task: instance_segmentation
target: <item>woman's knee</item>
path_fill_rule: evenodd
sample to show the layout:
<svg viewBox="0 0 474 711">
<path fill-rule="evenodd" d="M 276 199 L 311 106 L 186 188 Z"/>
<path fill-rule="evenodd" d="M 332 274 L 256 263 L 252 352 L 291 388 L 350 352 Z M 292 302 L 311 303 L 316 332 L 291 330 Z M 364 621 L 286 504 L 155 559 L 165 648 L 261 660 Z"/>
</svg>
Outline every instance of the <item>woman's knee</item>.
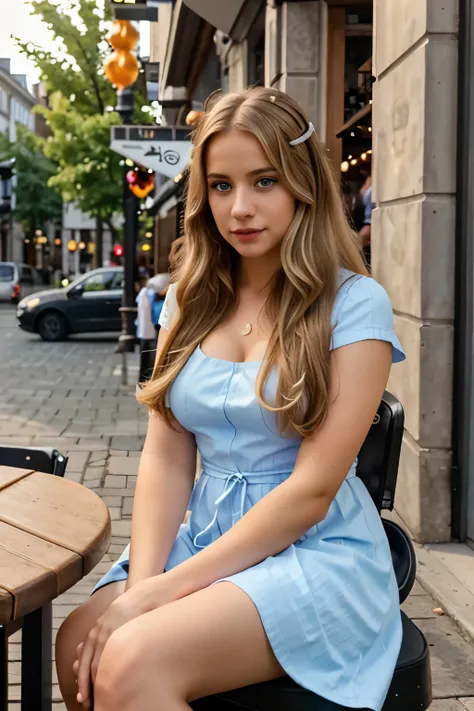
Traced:
<svg viewBox="0 0 474 711">
<path fill-rule="evenodd" d="M 63 622 L 60 627 L 57 633 L 55 646 L 56 650 L 56 662 L 59 674 L 70 666 L 72 671 L 72 664 L 75 660 L 77 647 L 83 640 L 87 633 L 87 623 L 89 619 L 86 602 L 71 612 Z"/>
<path fill-rule="evenodd" d="M 105 646 L 100 659 L 94 684 L 94 695 L 96 702 L 101 704 L 106 709 L 120 708 L 125 703 L 134 699 L 135 694 L 142 681 L 143 666 L 145 661 L 142 655 L 141 642 L 126 628 L 131 625 L 126 625 L 112 634 Z"/>
<path fill-rule="evenodd" d="M 76 659 L 76 651 L 77 647 L 83 640 L 87 632 L 85 622 L 89 618 L 86 608 L 87 603 L 85 603 L 69 614 L 60 627 L 57 634 L 55 648 L 55 657 L 58 680 L 63 698 L 68 705 L 68 709 L 74 709 L 79 708 L 75 701 L 77 691 L 75 674 L 73 668 L 74 663 Z"/>
<path fill-rule="evenodd" d="M 154 639 L 151 645 L 144 628 L 144 621 L 141 617 L 128 623 L 113 633 L 106 644 L 99 663 L 95 685 L 95 697 L 108 709 L 121 708 L 127 701 L 131 702 L 136 699 L 138 694 L 152 694 L 159 689 L 160 695 L 175 697 L 182 695 L 182 674 L 178 674 L 180 665 L 175 663 L 176 656 L 173 652 L 173 642 L 165 633 L 162 640 Z"/>
<path fill-rule="evenodd" d="M 58 679 L 63 695 L 68 696 L 76 694 L 76 681 L 73 666 L 76 659 L 78 645 L 82 643 L 91 629 L 99 618 L 116 598 L 123 592 L 123 587 L 120 583 L 111 585 L 101 589 L 85 602 L 70 613 L 59 628 L 56 639 L 56 664 L 58 675 Z"/>
</svg>

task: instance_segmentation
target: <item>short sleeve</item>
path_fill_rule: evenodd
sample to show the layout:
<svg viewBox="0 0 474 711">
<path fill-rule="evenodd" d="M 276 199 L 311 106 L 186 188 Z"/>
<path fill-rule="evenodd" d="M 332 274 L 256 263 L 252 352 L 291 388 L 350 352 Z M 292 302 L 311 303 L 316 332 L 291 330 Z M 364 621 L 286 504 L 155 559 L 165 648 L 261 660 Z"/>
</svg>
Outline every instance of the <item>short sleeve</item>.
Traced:
<svg viewBox="0 0 474 711">
<path fill-rule="evenodd" d="M 380 284 L 371 278 L 360 275 L 354 274 L 342 284 L 338 291 L 333 311 L 333 329 L 331 349 L 335 349 L 356 342 L 366 340 L 382 340 L 392 343 L 392 362 L 396 363 L 405 360 L 405 352 L 394 330 L 393 313 L 390 300 L 386 292 Z"/>
<path fill-rule="evenodd" d="M 170 329 L 173 319 L 177 312 L 178 308 L 176 297 L 177 284 L 173 282 L 169 287 L 166 295 L 161 313 L 159 319 L 159 325 L 166 330 Z"/>
</svg>

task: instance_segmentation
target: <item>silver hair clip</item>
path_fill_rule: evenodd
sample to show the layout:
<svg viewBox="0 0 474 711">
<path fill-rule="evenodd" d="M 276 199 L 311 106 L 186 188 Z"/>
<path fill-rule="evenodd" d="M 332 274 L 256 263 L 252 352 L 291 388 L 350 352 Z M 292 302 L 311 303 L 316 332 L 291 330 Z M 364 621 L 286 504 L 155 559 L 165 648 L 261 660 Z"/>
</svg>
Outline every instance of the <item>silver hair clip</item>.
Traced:
<svg viewBox="0 0 474 711">
<path fill-rule="evenodd" d="M 306 141 L 313 134 L 315 130 L 313 124 L 309 121 L 308 128 L 305 133 L 304 133 L 299 137 L 288 142 L 290 146 L 295 146 L 300 144 Z"/>
</svg>

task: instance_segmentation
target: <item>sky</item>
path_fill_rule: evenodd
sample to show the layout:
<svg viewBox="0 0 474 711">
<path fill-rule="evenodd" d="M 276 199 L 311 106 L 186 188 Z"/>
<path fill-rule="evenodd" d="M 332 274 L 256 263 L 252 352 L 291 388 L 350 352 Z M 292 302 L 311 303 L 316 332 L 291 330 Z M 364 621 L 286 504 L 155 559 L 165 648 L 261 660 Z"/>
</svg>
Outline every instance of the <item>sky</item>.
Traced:
<svg viewBox="0 0 474 711">
<path fill-rule="evenodd" d="M 22 41 L 33 41 L 46 49 L 53 48 L 52 36 L 43 23 L 36 16 L 30 16 L 28 3 L 23 0 L 0 0 L 0 57 L 5 58 L 11 58 L 11 72 L 15 74 L 27 74 L 31 88 L 32 83 L 37 82 L 39 77 L 33 65 L 18 51 L 10 35 L 18 36 Z"/>
<path fill-rule="evenodd" d="M 11 58 L 11 73 L 16 74 L 26 74 L 28 78 L 28 83 L 31 91 L 32 84 L 37 82 L 39 78 L 37 71 L 32 63 L 27 60 L 25 56 L 20 53 L 11 37 L 13 35 L 26 42 L 31 41 L 47 50 L 54 47 L 52 36 L 46 27 L 37 16 L 30 16 L 29 4 L 24 0 L 0 0 L 0 58 Z M 140 23 L 142 56 L 147 56 L 149 40 L 149 23 Z M 68 0 L 62 0 L 61 4 L 68 5 Z"/>
</svg>

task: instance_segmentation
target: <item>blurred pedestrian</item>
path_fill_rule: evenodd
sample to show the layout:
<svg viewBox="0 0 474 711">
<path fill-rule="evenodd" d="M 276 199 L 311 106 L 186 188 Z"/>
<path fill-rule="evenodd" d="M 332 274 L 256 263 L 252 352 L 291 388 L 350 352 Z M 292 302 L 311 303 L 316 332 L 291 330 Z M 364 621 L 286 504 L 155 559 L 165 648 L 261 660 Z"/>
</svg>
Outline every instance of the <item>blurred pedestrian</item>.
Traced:
<svg viewBox="0 0 474 711">
<path fill-rule="evenodd" d="M 160 329 L 159 320 L 163 306 L 167 290 L 170 283 L 170 278 L 168 273 L 160 273 L 150 278 L 147 284 L 148 295 L 150 303 L 151 317 L 157 335 Z"/>
<path fill-rule="evenodd" d="M 367 264 L 370 265 L 371 257 L 371 226 L 372 204 L 372 180 L 370 172 L 361 174 L 365 179 L 355 199 L 352 214 L 352 218 L 356 229 L 359 235 L 360 242 Z"/>
<path fill-rule="evenodd" d="M 136 298 L 137 308 L 136 335 L 139 345 L 140 355 L 138 383 L 143 382 L 151 377 L 153 370 L 154 360 L 156 349 L 156 330 L 152 321 L 150 301 L 148 291 L 146 278 L 142 278 L 136 285 L 141 287 Z"/>
<path fill-rule="evenodd" d="M 169 274 L 159 274 L 148 280 L 145 275 L 141 279 L 141 288 L 137 296 L 137 338 L 139 342 L 140 352 L 139 382 L 143 382 L 151 377 L 153 371 L 156 348 L 157 335 L 159 328 L 158 321 L 164 301 L 166 289 L 169 283 Z"/>
</svg>

